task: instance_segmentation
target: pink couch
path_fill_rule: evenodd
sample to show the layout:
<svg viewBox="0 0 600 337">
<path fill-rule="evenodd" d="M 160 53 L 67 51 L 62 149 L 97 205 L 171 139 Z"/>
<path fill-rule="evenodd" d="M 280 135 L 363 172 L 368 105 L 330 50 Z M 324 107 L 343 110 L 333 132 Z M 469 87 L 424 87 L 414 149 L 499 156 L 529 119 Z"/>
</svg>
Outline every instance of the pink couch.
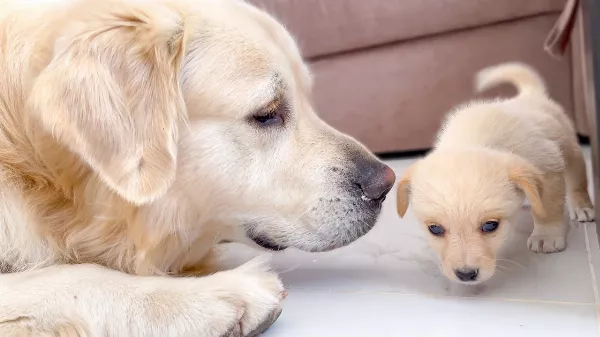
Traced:
<svg viewBox="0 0 600 337">
<path fill-rule="evenodd" d="M 580 133 L 587 134 L 583 108 L 583 97 L 578 91 L 581 79 L 576 58 L 568 55 L 559 62 L 544 52 L 543 43 L 565 4 L 565 0 L 298 0 L 250 0 L 255 4 L 267 10 L 284 23 L 296 38 L 315 75 L 315 100 L 321 116 L 337 128 L 354 136 L 376 152 L 394 152 L 429 148 L 444 114 L 457 104 L 473 98 L 472 79 L 477 70 L 486 66 L 507 61 L 519 60 L 535 66 L 546 78 L 553 96 L 565 106 L 576 122 Z M 513 94 L 512 88 L 503 88 L 493 94 Z"/>
</svg>

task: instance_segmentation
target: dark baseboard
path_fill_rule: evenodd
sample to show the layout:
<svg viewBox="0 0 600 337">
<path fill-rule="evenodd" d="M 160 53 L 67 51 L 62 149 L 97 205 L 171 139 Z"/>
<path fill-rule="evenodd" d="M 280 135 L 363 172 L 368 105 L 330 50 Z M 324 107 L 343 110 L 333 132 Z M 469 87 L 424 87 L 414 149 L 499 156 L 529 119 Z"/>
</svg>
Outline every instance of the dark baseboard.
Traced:
<svg viewBox="0 0 600 337">
<path fill-rule="evenodd" d="M 400 151 L 393 152 L 375 153 L 380 159 L 405 159 L 415 157 L 420 157 L 425 155 L 430 149 L 424 149 L 420 150 Z"/>
<path fill-rule="evenodd" d="M 406 159 L 416 157 L 420 157 L 425 155 L 432 149 L 423 149 L 419 150 L 399 151 L 392 152 L 374 153 L 381 159 Z M 590 141 L 589 137 L 577 134 L 580 144 L 585 145 L 589 145 Z"/>
</svg>

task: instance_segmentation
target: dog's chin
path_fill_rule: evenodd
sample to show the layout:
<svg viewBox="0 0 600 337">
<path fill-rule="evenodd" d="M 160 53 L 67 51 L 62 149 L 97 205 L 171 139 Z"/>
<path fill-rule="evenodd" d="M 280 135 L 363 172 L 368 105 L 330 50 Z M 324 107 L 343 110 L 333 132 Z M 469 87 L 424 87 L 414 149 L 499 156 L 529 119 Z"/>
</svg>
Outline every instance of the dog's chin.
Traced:
<svg viewBox="0 0 600 337">
<path fill-rule="evenodd" d="M 346 246 L 350 244 L 369 232 L 374 227 L 376 220 L 371 221 L 373 222 L 362 222 L 363 227 L 346 235 L 328 237 L 321 235 L 312 235 L 308 234 L 304 241 L 297 238 L 294 240 L 285 240 L 279 241 L 272 238 L 266 234 L 262 234 L 247 232 L 246 237 L 260 247 L 272 251 L 282 251 L 289 248 L 295 248 L 304 251 L 314 253 L 327 252 Z M 296 244 L 290 244 L 290 242 L 294 242 Z"/>
<path fill-rule="evenodd" d="M 348 245 L 368 233 L 376 225 L 382 206 L 383 198 L 377 200 L 363 200 L 353 202 L 350 207 L 331 207 L 330 203 L 337 199 L 324 200 L 322 204 L 314 209 L 322 213 L 325 208 L 326 217 L 322 214 L 308 215 L 304 222 L 304 230 L 296 234 L 290 233 L 284 235 L 280 232 L 276 235 L 270 235 L 268 230 L 269 224 L 248 221 L 244 226 L 245 236 L 261 248 L 273 251 L 281 251 L 291 247 L 308 252 L 328 252 Z M 306 231 L 306 228 L 319 228 L 316 230 Z M 306 223 L 319 225 L 308 226 Z"/>
<path fill-rule="evenodd" d="M 270 239 L 265 236 L 250 236 L 250 239 L 259 246 L 265 249 L 272 251 L 281 251 L 287 249 L 288 247 L 277 243 Z"/>
<path fill-rule="evenodd" d="M 262 248 L 270 251 L 277 252 L 285 250 L 291 247 L 284 244 L 274 242 L 274 241 L 264 236 L 256 237 L 251 236 L 250 239 L 257 245 Z M 318 252 L 327 252 L 341 247 L 346 244 L 339 243 L 335 244 L 313 247 L 298 246 L 294 248 L 304 251 L 313 253 Z"/>
</svg>

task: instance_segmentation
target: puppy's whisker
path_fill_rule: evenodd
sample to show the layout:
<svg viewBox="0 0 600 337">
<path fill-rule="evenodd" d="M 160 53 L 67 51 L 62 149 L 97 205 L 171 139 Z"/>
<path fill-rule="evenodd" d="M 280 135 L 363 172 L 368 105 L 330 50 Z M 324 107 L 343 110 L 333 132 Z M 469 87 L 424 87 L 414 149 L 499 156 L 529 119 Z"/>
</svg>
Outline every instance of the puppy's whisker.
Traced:
<svg viewBox="0 0 600 337">
<path fill-rule="evenodd" d="M 515 261 L 507 259 L 497 259 L 498 262 L 507 262 L 522 268 L 522 269 L 526 269 L 527 268 L 523 265 Z"/>
<path fill-rule="evenodd" d="M 508 267 L 500 264 L 499 264 L 497 265 L 496 266 L 496 270 L 505 270 L 509 269 Z"/>
<path fill-rule="evenodd" d="M 506 270 L 507 269 L 497 269 L 496 272 L 496 274 L 505 275 L 507 275 Z"/>
</svg>

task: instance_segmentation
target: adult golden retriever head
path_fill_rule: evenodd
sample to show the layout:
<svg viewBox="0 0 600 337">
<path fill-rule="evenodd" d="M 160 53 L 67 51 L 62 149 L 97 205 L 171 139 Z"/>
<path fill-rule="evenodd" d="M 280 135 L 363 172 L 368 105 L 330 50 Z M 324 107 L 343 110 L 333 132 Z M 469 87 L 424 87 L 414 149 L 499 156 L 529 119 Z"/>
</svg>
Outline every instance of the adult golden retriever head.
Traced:
<svg viewBox="0 0 600 337">
<path fill-rule="evenodd" d="M 334 130 L 318 118 L 311 102 L 311 78 L 292 39 L 282 26 L 264 13 L 241 1 L 158 1 L 146 2 L 113 0 L 107 1 L 84 1 L 69 9 L 69 20 L 56 19 L 61 26 L 50 59 L 35 82 L 31 94 L 33 109 L 45 130 L 52 133 L 59 142 L 81 157 L 106 185 L 128 202 L 138 205 L 151 224 L 165 230 L 184 233 L 192 241 L 210 226 L 216 230 L 219 240 L 250 242 L 275 250 L 293 246 L 307 251 L 324 251 L 348 244 L 373 228 L 384 198 L 394 182 L 394 173 L 353 139 Z"/>
</svg>

